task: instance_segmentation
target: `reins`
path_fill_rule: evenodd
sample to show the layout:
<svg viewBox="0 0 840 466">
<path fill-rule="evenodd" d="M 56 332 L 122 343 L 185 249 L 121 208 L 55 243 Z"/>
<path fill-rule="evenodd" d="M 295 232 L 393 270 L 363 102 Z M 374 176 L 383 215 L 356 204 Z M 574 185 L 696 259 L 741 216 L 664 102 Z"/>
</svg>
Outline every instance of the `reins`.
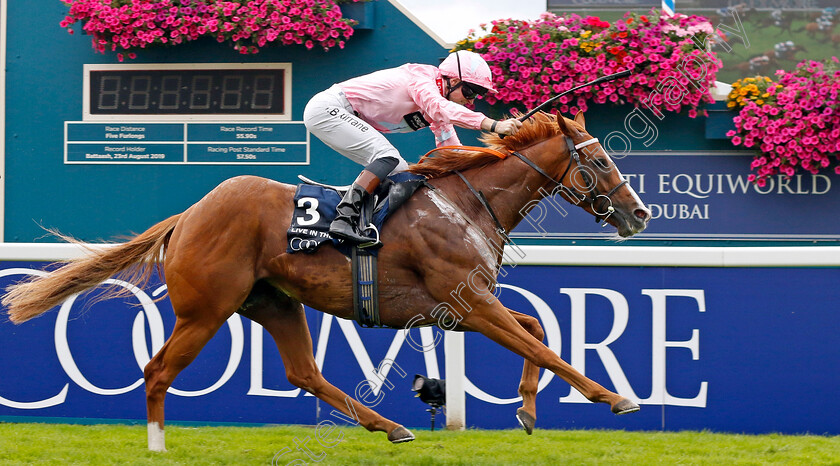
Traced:
<svg viewBox="0 0 840 466">
<path fill-rule="evenodd" d="M 505 244 L 509 244 L 510 240 L 506 230 L 502 225 L 482 191 L 477 190 L 467 179 L 461 172 L 457 170 L 453 172 L 458 175 L 472 193 L 475 196 L 488 212 L 495 224 L 498 232 L 504 240 Z"/>
<path fill-rule="evenodd" d="M 506 230 L 502 225 L 489 203 L 484 193 L 475 188 L 459 170 L 452 171 L 462 180 L 470 191 L 479 201 L 491 217 L 495 224 L 499 234 L 504 240 L 505 244 L 509 244 L 510 240 Z M 487 147 L 471 146 L 442 146 L 433 149 L 424 154 L 418 162 L 420 164 L 433 153 L 443 150 L 469 150 L 492 155 L 502 159 L 506 159 L 508 155 L 499 151 Z"/>
<path fill-rule="evenodd" d="M 599 142 L 598 138 L 593 138 L 576 145 L 569 136 L 564 136 L 570 153 L 569 160 L 563 173 L 558 180 L 554 178 L 520 152 L 512 151 L 508 154 L 489 148 L 472 146 L 443 146 L 428 151 L 420 160 L 418 164 L 422 162 L 432 154 L 441 150 L 470 150 L 493 155 L 501 159 L 505 159 L 510 155 L 517 157 L 542 176 L 554 183 L 555 189 L 559 189 L 575 199 L 575 204 L 582 202 L 587 202 L 595 215 L 595 222 L 604 222 L 601 226 L 607 226 L 606 220 L 615 212 L 611 197 L 618 189 L 628 183 L 626 179 L 614 187 L 606 194 L 600 194 L 583 165 L 577 149 L 585 147 Z M 483 192 L 475 188 L 459 170 L 452 171 L 459 177 L 488 213 L 494 222 L 497 230 L 507 245 L 511 242 L 506 230 L 502 225 Z M 568 175 L 572 167 L 572 162 L 574 162 L 584 181 L 586 187 L 592 186 L 588 193 L 583 193 L 572 187 L 562 184 L 562 180 Z M 603 198 L 606 202 L 606 208 L 601 212 L 596 205 Z"/>
</svg>

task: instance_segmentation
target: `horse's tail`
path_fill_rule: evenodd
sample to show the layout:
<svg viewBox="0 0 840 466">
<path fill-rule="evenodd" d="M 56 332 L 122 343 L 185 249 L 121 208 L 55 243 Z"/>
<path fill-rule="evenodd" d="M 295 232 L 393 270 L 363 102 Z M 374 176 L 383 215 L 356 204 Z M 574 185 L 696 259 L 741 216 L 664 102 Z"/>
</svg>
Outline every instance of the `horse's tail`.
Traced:
<svg viewBox="0 0 840 466">
<path fill-rule="evenodd" d="M 145 285 L 151 277 L 155 264 L 159 264 L 168 245 L 169 239 L 181 214 L 177 214 L 155 225 L 126 243 L 100 248 L 85 247 L 90 252 L 83 257 L 72 261 L 45 276 L 12 285 L 2 299 L 2 303 L 7 309 L 10 321 L 19 324 L 42 314 L 72 295 L 94 287 L 116 274 L 126 281 L 139 286 Z M 124 287 L 112 288 L 98 297 L 98 300 L 128 292 Z M 76 240 L 60 235 L 64 239 L 80 245 Z"/>
</svg>

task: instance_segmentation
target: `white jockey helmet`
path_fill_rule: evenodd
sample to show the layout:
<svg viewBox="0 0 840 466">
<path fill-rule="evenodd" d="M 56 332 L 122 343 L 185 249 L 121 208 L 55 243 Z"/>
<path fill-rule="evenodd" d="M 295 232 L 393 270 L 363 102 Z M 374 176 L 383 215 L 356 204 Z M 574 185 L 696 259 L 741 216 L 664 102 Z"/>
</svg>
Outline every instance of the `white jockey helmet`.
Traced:
<svg viewBox="0 0 840 466">
<path fill-rule="evenodd" d="M 470 51 L 462 50 L 450 54 L 439 66 L 442 75 L 453 78 L 456 77 L 463 81 L 479 86 L 486 89 L 493 94 L 499 92 L 493 87 L 492 76 L 489 66 L 486 62 L 479 54 Z"/>
</svg>

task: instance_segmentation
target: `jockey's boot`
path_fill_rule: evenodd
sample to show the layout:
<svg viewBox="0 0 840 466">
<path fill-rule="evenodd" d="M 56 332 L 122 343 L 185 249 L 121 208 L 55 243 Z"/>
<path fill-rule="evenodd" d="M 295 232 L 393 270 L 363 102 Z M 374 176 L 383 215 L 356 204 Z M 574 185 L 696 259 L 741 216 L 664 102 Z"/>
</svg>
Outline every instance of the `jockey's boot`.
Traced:
<svg viewBox="0 0 840 466">
<path fill-rule="evenodd" d="M 336 212 L 336 217 L 330 225 L 330 234 L 333 238 L 337 238 L 359 246 L 366 247 L 379 245 L 379 238 L 365 235 L 361 230 L 361 215 L 362 207 L 367 199 L 379 185 L 379 177 L 364 169 L 359 176 L 335 208 Z"/>
<path fill-rule="evenodd" d="M 397 164 L 398 160 L 392 157 L 382 157 L 371 162 L 359 175 L 336 208 L 337 214 L 330 226 L 329 232 L 335 238 L 363 247 L 382 246 L 378 238 L 365 235 L 362 230 L 362 220 L 368 223 L 368 219 L 360 219 L 362 208 L 368 198 Z"/>
</svg>

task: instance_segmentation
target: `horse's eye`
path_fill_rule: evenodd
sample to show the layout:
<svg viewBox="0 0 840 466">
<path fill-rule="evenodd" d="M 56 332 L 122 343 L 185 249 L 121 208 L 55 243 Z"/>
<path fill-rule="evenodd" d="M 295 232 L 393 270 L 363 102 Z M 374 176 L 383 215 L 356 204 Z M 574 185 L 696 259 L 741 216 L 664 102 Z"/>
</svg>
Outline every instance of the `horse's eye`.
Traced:
<svg viewBox="0 0 840 466">
<path fill-rule="evenodd" d="M 608 168 L 609 165 L 607 160 L 603 158 L 596 158 L 592 160 L 599 168 L 604 169 Z"/>
</svg>

